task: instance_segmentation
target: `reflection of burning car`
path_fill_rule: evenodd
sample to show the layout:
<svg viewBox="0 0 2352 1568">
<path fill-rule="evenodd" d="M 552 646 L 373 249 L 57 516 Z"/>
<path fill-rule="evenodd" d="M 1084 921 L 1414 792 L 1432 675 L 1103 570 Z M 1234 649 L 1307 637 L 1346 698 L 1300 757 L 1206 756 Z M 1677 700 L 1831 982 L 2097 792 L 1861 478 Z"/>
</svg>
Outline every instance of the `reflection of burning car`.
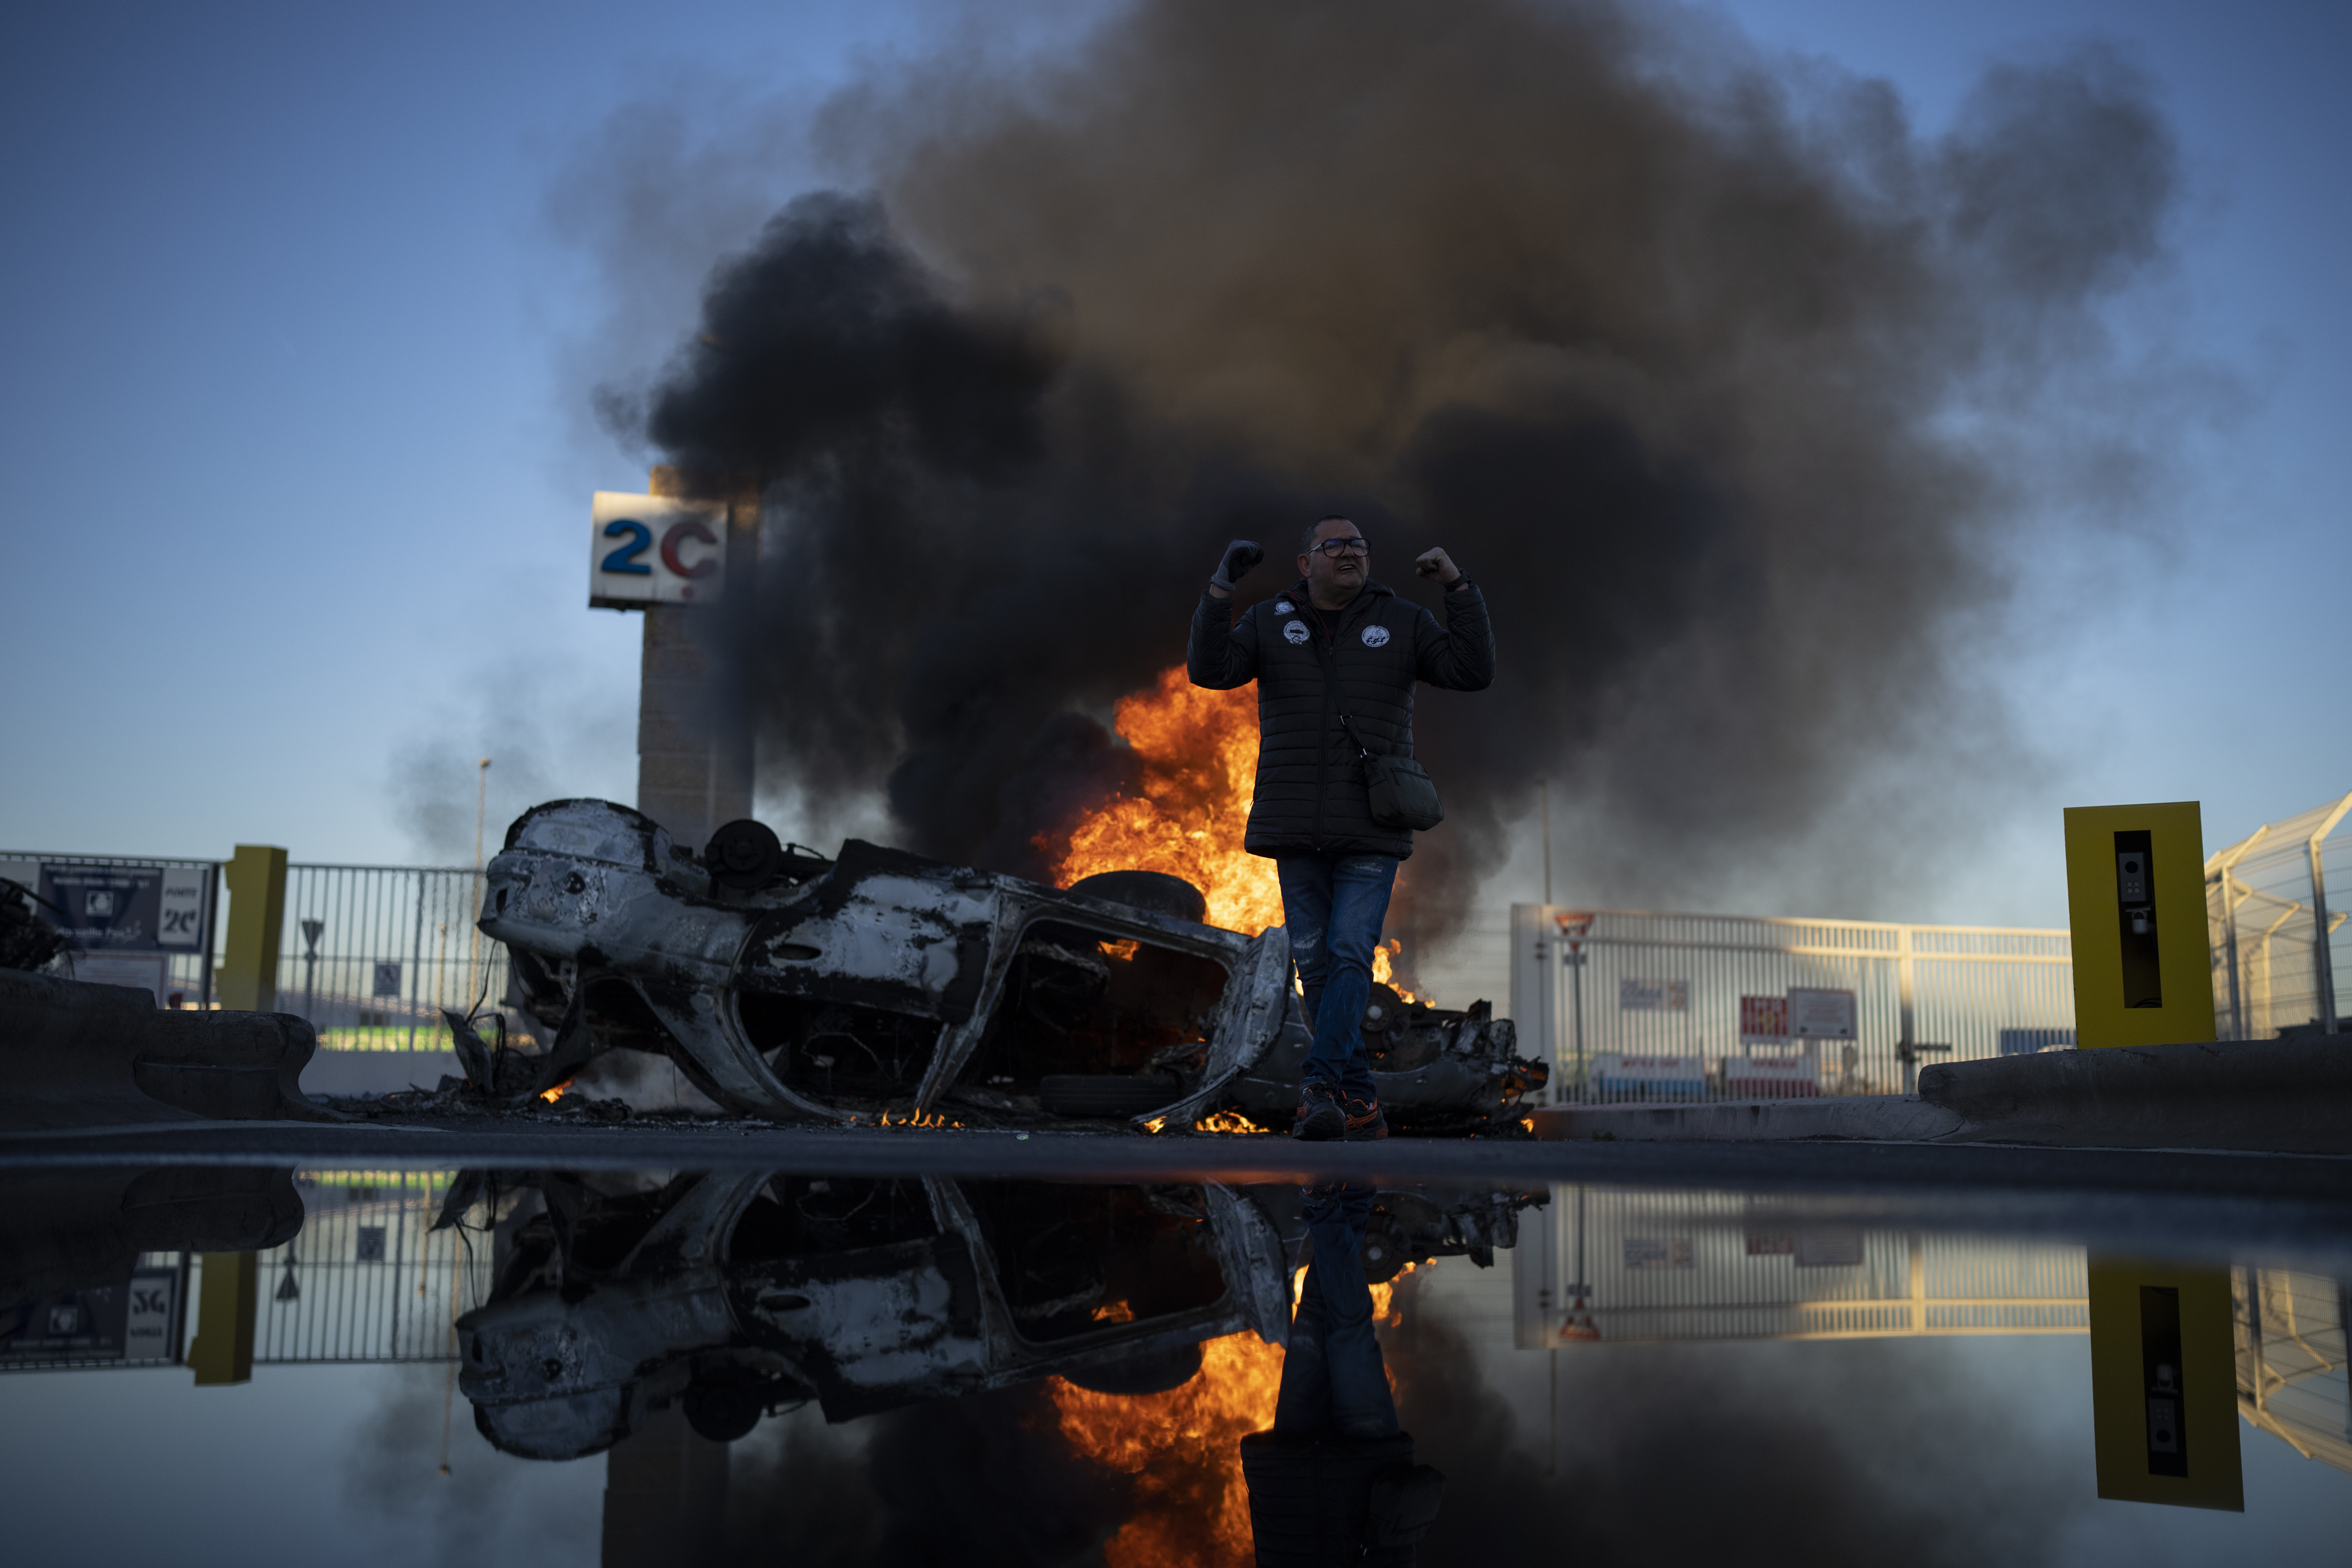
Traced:
<svg viewBox="0 0 2352 1568">
<path fill-rule="evenodd" d="M 560 1459 L 599 1450 L 635 1429 L 647 1409 L 677 1402 L 702 1435 L 722 1442 L 742 1437 L 773 1406 L 815 1399 L 829 1421 L 1056 1375 L 1098 1392 L 1140 1394 L 1178 1386 L 1201 1369 L 1202 1341 L 1250 1329 L 1276 1344 L 1286 1336 L 1290 1277 L 1304 1233 L 1297 1188 L 1232 1189 L 1216 1183 L 1117 1186 L 908 1178 L 852 1179 L 751 1173 L 683 1176 L 648 1190 L 626 1177 L 541 1176 L 524 1191 L 489 1194 L 499 1269 L 490 1301 L 459 1320 L 461 1382 L 481 1431 L 503 1450 Z M 1382 1194 L 1365 1255 L 1374 1278 L 1391 1277 L 1406 1260 L 1465 1254 L 1483 1263 L 1515 1240 L 1517 1209 L 1542 1197 L 1484 1192 L 1459 1198 L 1406 1190 Z"/>
<path fill-rule="evenodd" d="M 554 1037 L 529 1088 L 546 1089 L 614 1046 L 667 1054 L 709 1097 L 740 1113 L 837 1119 L 924 1112 L 961 1117 L 1093 1116 L 1184 1126 L 1224 1106 L 1269 1123 L 1288 1117 L 1309 1038 L 1293 989 L 1286 933 L 1276 926 L 1254 938 L 1202 924 L 1201 894 L 1178 878 L 1140 872 L 1107 873 L 1061 891 L 850 840 L 835 860 L 785 849 L 756 822 L 729 823 L 698 858 L 639 813 L 605 802 L 571 800 L 537 807 L 516 821 L 488 871 L 481 929 L 509 946 L 520 1005 Z M 1402 1008 L 1388 991 L 1374 1028 L 1376 1081 L 1391 1123 L 1407 1131 L 1474 1131 L 1507 1124 L 1547 1069 L 1514 1055 L 1515 1034 L 1483 1004 L 1465 1014 Z"/>
</svg>

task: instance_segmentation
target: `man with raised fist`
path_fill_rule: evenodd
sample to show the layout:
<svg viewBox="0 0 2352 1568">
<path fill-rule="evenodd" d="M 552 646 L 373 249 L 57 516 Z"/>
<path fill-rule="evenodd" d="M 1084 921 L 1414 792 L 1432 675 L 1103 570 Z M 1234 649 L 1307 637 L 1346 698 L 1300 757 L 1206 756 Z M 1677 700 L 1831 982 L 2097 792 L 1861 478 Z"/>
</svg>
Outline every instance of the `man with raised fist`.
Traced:
<svg viewBox="0 0 2352 1568">
<path fill-rule="evenodd" d="M 1412 758 L 1413 690 L 1419 681 L 1455 690 L 1481 690 L 1492 681 L 1496 655 L 1484 597 L 1441 548 L 1416 557 L 1415 571 L 1443 586 L 1445 621 L 1370 578 L 1369 543 L 1349 518 L 1328 515 L 1307 528 L 1299 543 L 1297 582 L 1234 617 L 1234 590 L 1266 554 L 1255 541 L 1232 540 L 1194 612 L 1186 663 L 1192 684 L 1219 690 L 1257 681 L 1261 745 L 1245 848 L 1276 862 L 1289 937 L 1314 1034 L 1293 1134 L 1305 1139 L 1377 1138 L 1387 1134 L 1361 1031 L 1377 945 L 1400 862 L 1412 852 L 1412 831 L 1375 820 L 1367 755 Z"/>
</svg>

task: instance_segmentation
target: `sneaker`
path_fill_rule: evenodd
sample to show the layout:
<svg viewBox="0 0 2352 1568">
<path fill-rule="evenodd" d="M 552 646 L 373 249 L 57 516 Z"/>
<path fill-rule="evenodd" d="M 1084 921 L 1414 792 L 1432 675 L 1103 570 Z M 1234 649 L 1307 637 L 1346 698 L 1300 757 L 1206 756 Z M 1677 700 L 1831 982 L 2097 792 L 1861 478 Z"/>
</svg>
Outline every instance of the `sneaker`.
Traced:
<svg viewBox="0 0 2352 1568">
<path fill-rule="evenodd" d="M 1339 1102 L 1343 1119 L 1345 1141 L 1366 1141 L 1384 1138 L 1389 1135 L 1389 1128 L 1382 1112 L 1376 1099 L 1360 1098 L 1350 1094 L 1341 1094 Z"/>
<path fill-rule="evenodd" d="M 1342 1137 L 1346 1134 L 1348 1119 L 1333 1090 L 1323 1082 L 1309 1079 L 1302 1083 L 1300 1103 L 1292 1131 L 1293 1137 L 1311 1141 L 1326 1141 Z"/>
</svg>

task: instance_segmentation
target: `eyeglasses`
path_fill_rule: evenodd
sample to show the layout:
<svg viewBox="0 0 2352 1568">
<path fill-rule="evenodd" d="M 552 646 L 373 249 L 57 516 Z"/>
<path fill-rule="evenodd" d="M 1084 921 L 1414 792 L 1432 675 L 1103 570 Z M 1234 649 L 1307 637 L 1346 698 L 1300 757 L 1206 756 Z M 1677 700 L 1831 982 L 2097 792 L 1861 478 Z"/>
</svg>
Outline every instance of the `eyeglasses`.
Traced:
<svg viewBox="0 0 2352 1568">
<path fill-rule="evenodd" d="M 1329 559 L 1336 559 L 1343 555 L 1369 556 L 1369 543 L 1361 537 L 1350 538 L 1336 538 L 1319 541 L 1311 548 Z"/>
</svg>

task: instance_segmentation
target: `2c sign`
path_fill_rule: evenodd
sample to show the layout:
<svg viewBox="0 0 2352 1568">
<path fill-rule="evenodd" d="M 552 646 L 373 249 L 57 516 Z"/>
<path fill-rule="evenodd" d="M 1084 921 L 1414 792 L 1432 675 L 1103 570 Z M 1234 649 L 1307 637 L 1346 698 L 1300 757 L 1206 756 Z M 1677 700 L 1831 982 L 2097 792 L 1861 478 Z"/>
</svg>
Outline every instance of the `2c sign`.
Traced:
<svg viewBox="0 0 2352 1568">
<path fill-rule="evenodd" d="M 719 600 L 724 579 L 727 536 L 725 507 L 720 504 L 602 491 L 594 493 L 592 515 L 590 602 L 592 607 L 640 608 L 651 603 L 709 603 Z"/>
</svg>

